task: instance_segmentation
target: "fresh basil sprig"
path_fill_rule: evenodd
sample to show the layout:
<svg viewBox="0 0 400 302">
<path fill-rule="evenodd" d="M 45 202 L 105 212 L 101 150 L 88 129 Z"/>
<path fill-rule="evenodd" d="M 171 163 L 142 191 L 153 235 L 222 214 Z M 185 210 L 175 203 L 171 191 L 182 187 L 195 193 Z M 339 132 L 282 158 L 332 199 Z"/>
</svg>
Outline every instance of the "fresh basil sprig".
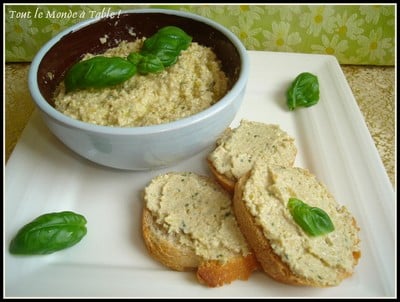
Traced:
<svg viewBox="0 0 400 302">
<path fill-rule="evenodd" d="M 313 236 L 317 236 L 324 235 L 330 232 L 334 231 L 334 226 L 328 214 L 323 210 L 317 207 L 312 207 L 308 205 L 302 201 L 296 198 L 289 198 L 288 205 L 289 210 L 292 216 L 295 221 L 308 235 Z"/>
<path fill-rule="evenodd" d="M 287 92 L 287 104 L 288 108 L 292 111 L 298 107 L 309 107 L 318 103 L 319 99 L 319 84 L 318 77 L 308 72 L 303 72 L 298 75 L 292 83 Z"/>
<path fill-rule="evenodd" d="M 70 211 L 63 211 L 43 214 L 21 228 L 10 242 L 9 250 L 11 254 L 28 255 L 34 255 L 49 254 L 72 246 L 78 243 L 87 234 L 86 222 L 87 222 L 84 216 Z"/>
<path fill-rule="evenodd" d="M 182 50 L 186 50 L 192 41 L 192 37 L 188 35 L 180 28 L 173 26 L 167 26 L 162 28 L 156 33 L 144 41 L 142 48 L 139 53 L 131 53 L 127 58 L 98 56 L 77 63 L 67 72 L 64 80 L 67 92 L 77 89 L 88 88 L 102 88 L 115 85 L 126 81 L 137 73 L 143 74 L 154 73 L 162 71 L 166 67 L 170 66 L 176 63 Z"/>
</svg>

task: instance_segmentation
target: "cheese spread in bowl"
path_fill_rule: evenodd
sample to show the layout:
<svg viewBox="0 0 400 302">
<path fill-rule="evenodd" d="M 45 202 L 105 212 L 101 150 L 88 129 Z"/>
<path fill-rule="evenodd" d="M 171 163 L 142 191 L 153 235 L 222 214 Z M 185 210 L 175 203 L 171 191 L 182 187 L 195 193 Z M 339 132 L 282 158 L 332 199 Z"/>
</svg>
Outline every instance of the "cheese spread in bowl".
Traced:
<svg viewBox="0 0 400 302">
<path fill-rule="evenodd" d="M 154 125 L 171 122 L 200 112 L 210 107 L 225 95 L 228 89 L 228 79 L 221 69 L 219 61 L 211 48 L 203 46 L 195 42 L 190 45 L 188 49 L 182 52 L 176 64 L 157 73 L 150 73 L 143 75 L 137 74 L 121 84 L 103 88 L 83 89 L 66 93 L 65 86 L 61 84 L 55 96 L 55 106 L 57 110 L 73 118 L 90 123 L 107 126 L 133 127 Z M 113 56 L 126 57 L 132 52 L 140 50 L 144 39 L 138 39 L 132 42 L 123 41 L 117 46 L 106 51 L 102 56 L 109 57 Z M 92 54 L 87 54 L 84 59 L 93 58 Z"/>
</svg>

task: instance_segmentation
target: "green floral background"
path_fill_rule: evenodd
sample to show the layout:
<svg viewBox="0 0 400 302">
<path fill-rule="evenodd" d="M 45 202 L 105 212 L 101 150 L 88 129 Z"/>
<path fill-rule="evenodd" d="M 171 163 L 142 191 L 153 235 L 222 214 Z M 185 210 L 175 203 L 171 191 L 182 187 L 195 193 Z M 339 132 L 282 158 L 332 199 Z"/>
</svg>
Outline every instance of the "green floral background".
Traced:
<svg viewBox="0 0 400 302">
<path fill-rule="evenodd" d="M 395 65 L 395 5 L 270 5 L 108 5 L 6 5 L 4 9 L 5 19 L 5 56 L 6 62 L 30 62 L 40 47 L 56 34 L 68 27 L 82 20 L 94 17 L 105 16 L 111 13 L 117 13 L 121 10 L 139 8 L 166 8 L 186 11 L 198 14 L 214 20 L 225 26 L 238 36 L 248 50 L 257 50 L 327 54 L 334 55 L 341 64 Z"/>
</svg>

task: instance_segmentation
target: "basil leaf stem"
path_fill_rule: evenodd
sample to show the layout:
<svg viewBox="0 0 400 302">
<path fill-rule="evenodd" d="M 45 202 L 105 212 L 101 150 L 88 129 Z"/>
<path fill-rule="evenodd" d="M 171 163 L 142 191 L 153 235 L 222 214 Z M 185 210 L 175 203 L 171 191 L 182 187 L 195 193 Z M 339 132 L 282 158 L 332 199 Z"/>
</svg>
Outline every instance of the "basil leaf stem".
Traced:
<svg viewBox="0 0 400 302">
<path fill-rule="evenodd" d="M 154 73 L 159 72 L 176 63 L 182 50 L 186 50 L 192 41 L 192 37 L 188 35 L 180 28 L 173 26 L 167 26 L 162 28 L 156 33 L 144 41 L 142 48 L 139 53 L 132 52 L 127 58 L 97 56 L 87 60 L 81 61 L 72 66 L 67 72 L 64 80 L 67 92 L 77 89 L 88 88 L 102 88 L 119 84 L 129 79 L 138 72 L 142 74 Z"/>
<path fill-rule="evenodd" d="M 317 207 L 312 207 L 300 200 L 295 198 L 289 198 L 288 205 L 289 210 L 294 220 L 308 235 L 313 236 L 317 236 L 324 235 L 330 232 L 334 231 L 334 226 L 328 214 L 323 210 Z"/>
<path fill-rule="evenodd" d="M 288 108 L 292 111 L 298 107 L 309 107 L 318 103 L 319 99 L 319 86 L 318 77 L 308 72 L 303 72 L 298 75 L 292 83 L 287 92 L 287 104 Z"/>
<path fill-rule="evenodd" d="M 21 228 L 10 242 L 9 250 L 11 254 L 28 255 L 36 255 L 49 254 L 72 246 L 78 243 L 87 233 L 85 216 L 69 211 L 64 211 L 62 212 L 58 212 L 43 214 Z"/>
</svg>

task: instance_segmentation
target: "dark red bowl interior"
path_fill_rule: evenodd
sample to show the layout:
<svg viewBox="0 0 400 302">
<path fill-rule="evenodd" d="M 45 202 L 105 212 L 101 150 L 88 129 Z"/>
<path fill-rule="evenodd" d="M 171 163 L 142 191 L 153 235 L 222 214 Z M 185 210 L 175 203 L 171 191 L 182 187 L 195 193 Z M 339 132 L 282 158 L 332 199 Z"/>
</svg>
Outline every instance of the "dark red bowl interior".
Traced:
<svg viewBox="0 0 400 302">
<path fill-rule="evenodd" d="M 232 87 L 239 77 L 241 62 L 239 53 L 234 45 L 229 38 L 215 28 L 209 25 L 196 20 L 171 14 L 155 12 L 142 12 L 140 13 L 124 13 L 110 17 L 104 18 L 83 28 L 70 32 L 58 41 L 44 56 L 38 68 L 38 85 L 41 92 L 45 99 L 51 104 L 55 89 L 62 80 L 65 73 L 72 65 L 81 59 L 84 54 L 89 53 L 103 53 L 106 49 L 114 47 L 121 41 L 125 40 L 129 41 L 133 41 L 138 38 L 151 36 L 161 28 L 165 26 L 172 25 L 179 27 L 193 37 L 193 41 L 212 48 L 222 63 L 222 68 L 230 80 L 230 86 Z M 101 43 L 101 38 L 108 36 L 106 43 Z"/>
</svg>

